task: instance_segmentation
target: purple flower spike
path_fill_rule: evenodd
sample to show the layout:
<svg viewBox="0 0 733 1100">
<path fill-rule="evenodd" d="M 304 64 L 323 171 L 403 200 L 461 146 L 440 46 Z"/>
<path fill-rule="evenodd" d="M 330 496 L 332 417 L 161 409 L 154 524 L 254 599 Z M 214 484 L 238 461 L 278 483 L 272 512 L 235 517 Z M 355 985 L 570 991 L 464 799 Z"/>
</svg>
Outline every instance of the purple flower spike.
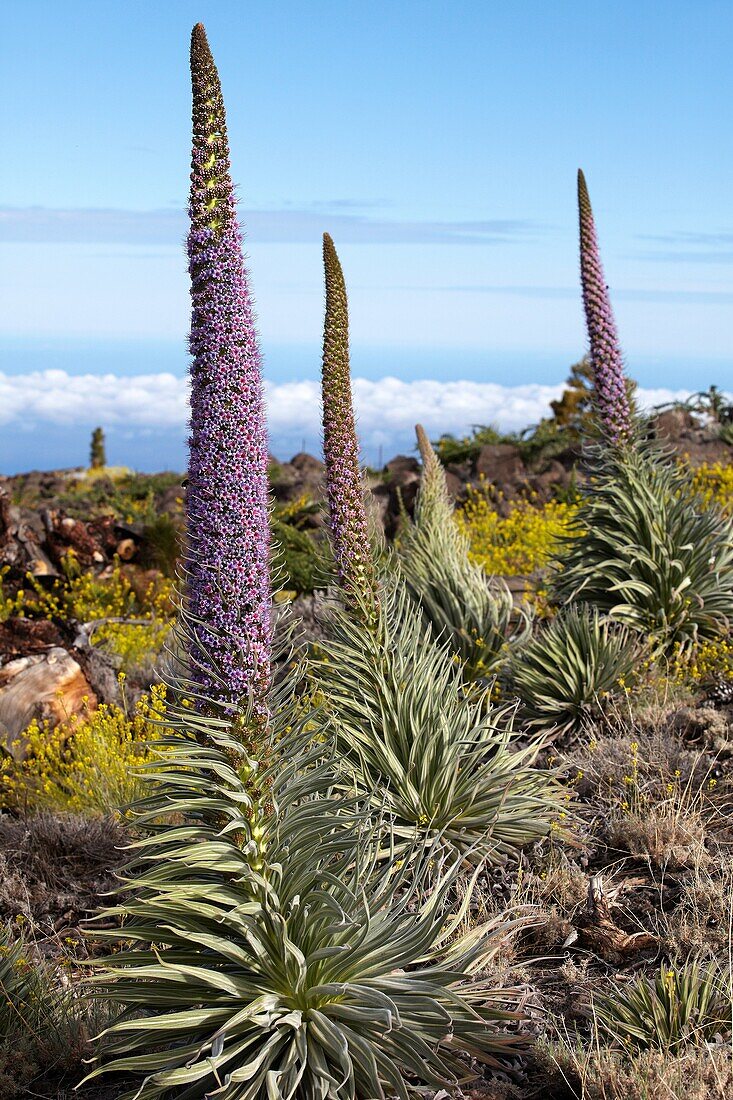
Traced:
<svg viewBox="0 0 733 1100">
<path fill-rule="evenodd" d="M 349 363 L 348 306 L 344 276 L 331 235 L 324 234 L 323 241 L 326 298 L 322 370 L 322 388 L 324 449 L 331 541 L 338 575 L 348 603 L 368 608 L 375 598 L 375 581 L 359 460 L 359 448 L 352 403 Z"/>
<path fill-rule="evenodd" d="M 191 675 L 208 695 L 225 703 L 250 698 L 257 716 L 266 720 L 266 697 L 270 683 L 271 635 L 271 594 L 269 559 L 268 443 L 263 399 L 260 356 L 231 178 L 225 112 L 220 83 L 203 25 L 197 24 L 192 31 L 191 56 L 193 137 L 188 253 L 192 300 L 191 349 L 191 406 L 187 500 L 187 606 L 196 635 L 189 648 Z"/>
<path fill-rule="evenodd" d="M 589 195 L 583 172 L 578 170 L 578 188 L 581 276 L 583 299 L 590 345 L 590 354 L 593 371 L 597 415 L 604 433 L 612 442 L 617 443 L 630 436 L 632 425 L 630 402 L 615 322 L 602 267 Z"/>
</svg>

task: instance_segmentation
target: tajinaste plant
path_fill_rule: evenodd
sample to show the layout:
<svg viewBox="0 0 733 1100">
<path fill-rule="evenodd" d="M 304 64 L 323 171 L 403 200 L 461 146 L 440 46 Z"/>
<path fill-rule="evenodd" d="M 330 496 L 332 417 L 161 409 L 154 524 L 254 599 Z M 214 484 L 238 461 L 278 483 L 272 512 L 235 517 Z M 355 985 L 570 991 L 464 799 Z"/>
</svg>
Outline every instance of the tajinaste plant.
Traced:
<svg viewBox="0 0 733 1100">
<path fill-rule="evenodd" d="M 422 467 L 419 496 L 416 505 L 416 523 L 422 518 L 424 525 L 437 525 L 446 527 L 453 541 L 458 544 L 460 540 L 458 529 L 452 522 L 453 508 L 448 492 L 444 470 L 438 457 L 422 425 L 418 424 L 415 429 Z"/>
<path fill-rule="evenodd" d="M 348 301 L 342 269 L 333 241 L 329 234 L 324 234 L 323 241 L 326 297 L 322 371 L 323 431 L 331 542 L 339 579 L 349 604 L 368 608 L 375 601 L 375 576 L 359 461 L 359 448 L 352 402 L 349 364 Z"/>
<path fill-rule="evenodd" d="M 630 402 L 615 322 L 600 257 L 591 205 L 583 171 L 578 170 L 578 191 L 581 277 L 583 298 L 594 378 L 594 395 L 599 422 L 604 433 L 612 442 L 617 443 L 631 436 L 632 419 Z"/>
<path fill-rule="evenodd" d="M 187 613 L 194 626 L 189 642 L 191 677 L 206 694 L 234 704 L 247 699 L 255 716 L 264 720 L 270 677 L 271 610 L 268 472 L 268 447 L 258 343 L 231 178 L 225 111 L 219 78 L 202 24 L 192 29 L 191 68 L 193 103 L 193 137 L 188 250 L 192 300 L 191 351 L 191 407 L 187 501 Z"/>
<path fill-rule="evenodd" d="M 531 631 L 531 620 L 523 609 L 515 610 L 511 593 L 501 578 L 488 578 L 481 567 L 471 560 L 468 540 L 454 521 L 454 507 L 449 493 L 444 469 L 423 427 L 417 424 L 416 433 L 422 464 L 422 474 L 412 523 L 406 515 L 397 542 L 397 561 L 406 587 L 432 629 L 435 638 L 449 645 L 461 662 L 466 679 L 476 679 L 494 675 L 507 656 L 508 650 L 524 642 Z"/>
</svg>

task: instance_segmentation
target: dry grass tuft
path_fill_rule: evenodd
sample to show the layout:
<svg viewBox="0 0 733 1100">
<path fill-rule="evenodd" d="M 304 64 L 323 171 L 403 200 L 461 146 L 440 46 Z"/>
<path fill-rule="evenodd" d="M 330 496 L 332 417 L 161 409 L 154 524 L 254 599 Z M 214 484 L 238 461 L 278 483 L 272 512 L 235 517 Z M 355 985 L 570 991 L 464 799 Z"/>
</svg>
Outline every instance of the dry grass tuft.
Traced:
<svg viewBox="0 0 733 1100">
<path fill-rule="evenodd" d="M 114 873 L 125 860 L 126 834 L 117 821 L 110 818 L 86 818 L 80 815 L 39 814 L 25 819 L 0 816 L 0 919 L 27 921 L 48 936 L 75 925 L 98 908 L 102 895 L 115 885 Z"/>
<path fill-rule="evenodd" d="M 663 1100 L 722 1100 L 733 1095 L 733 1060 L 730 1046 L 719 1045 L 690 1050 L 676 1056 L 652 1050 L 630 1055 L 612 1049 L 596 1046 L 590 1049 L 578 1042 L 574 1044 L 564 1041 L 538 1046 L 538 1065 L 544 1077 L 543 1083 L 534 1095 L 545 1100 Z"/>
<path fill-rule="evenodd" d="M 627 852 L 637 860 L 647 860 L 657 869 L 673 870 L 694 865 L 699 866 L 709 860 L 704 823 L 700 813 L 680 800 L 669 799 L 658 803 L 651 803 L 641 808 L 616 813 L 610 818 L 606 834 L 609 845 L 614 849 Z"/>
</svg>

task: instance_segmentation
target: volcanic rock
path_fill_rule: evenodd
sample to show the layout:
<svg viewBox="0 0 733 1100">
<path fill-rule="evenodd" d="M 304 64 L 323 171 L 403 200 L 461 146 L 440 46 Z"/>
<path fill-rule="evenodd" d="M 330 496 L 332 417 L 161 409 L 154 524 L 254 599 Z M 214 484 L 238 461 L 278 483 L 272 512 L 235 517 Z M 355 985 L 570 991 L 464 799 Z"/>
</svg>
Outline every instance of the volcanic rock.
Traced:
<svg viewBox="0 0 733 1100">
<path fill-rule="evenodd" d="M 21 735 L 33 719 L 47 720 L 53 725 L 82 710 L 84 706 L 96 706 L 96 699 L 79 664 L 69 652 L 58 645 L 43 652 L 13 659 L 0 668 L 0 743 L 15 756 L 24 752 Z"/>
</svg>

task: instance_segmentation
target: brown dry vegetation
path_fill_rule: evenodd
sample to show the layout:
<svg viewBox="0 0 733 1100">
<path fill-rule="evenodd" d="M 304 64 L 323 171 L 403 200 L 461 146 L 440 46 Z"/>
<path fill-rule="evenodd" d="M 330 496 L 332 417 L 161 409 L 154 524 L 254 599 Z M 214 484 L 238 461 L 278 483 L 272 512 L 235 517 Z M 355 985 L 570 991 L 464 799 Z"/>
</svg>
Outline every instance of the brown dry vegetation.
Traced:
<svg viewBox="0 0 733 1100">
<path fill-rule="evenodd" d="M 726 1024 L 711 1038 L 674 1048 L 622 1045 L 599 1026 L 597 1008 L 603 995 L 617 997 L 659 973 L 660 963 L 676 973 L 692 958 L 703 967 L 719 967 L 727 977 L 729 1002 L 733 903 L 733 707 L 710 701 L 702 677 L 681 687 L 675 677 L 651 668 L 630 689 L 617 693 L 581 731 L 554 739 L 537 764 L 557 770 L 566 796 L 549 838 L 486 870 L 478 881 L 467 920 L 474 924 L 501 914 L 519 922 L 485 976 L 494 986 L 519 988 L 525 1019 L 522 1026 L 534 1041 L 527 1056 L 516 1060 L 507 1073 L 481 1076 L 465 1085 L 464 1095 L 486 1100 L 710 1100 L 733 1095 L 732 1031 Z M 19 817 L 16 805 L 0 816 L 0 917 L 10 943 L 22 943 L 28 968 L 38 967 L 45 987 L 65 994 L 40 1028 L 37 1018 L 22 1039 L 5 1037 L 0 1009 L 0 1100 L 23 1096 L 116 1100 L 122 1087 L 115 1083 L 72 1093 L 90 1049 L 88 1038 L 104 1024 L 105 1014 L 76 995 L 100 949 L 89 921 L 117 884 L 134 833 L 117 812 L 107 816 L 41 812 Z M 68 644 L 68 624 L 57 622 L 50 643 L 40 628 L 52 625 L 43 617 L 15 621 L 32 625 L 40 653 L 47 644 Z M 139 527 L 139 554 L 147 570 L 146 532 Z M 92 602 L 104 594 L 90 583 L 79 591 Z"/>
<path fill-rule="evenodd" d="M 466 1085 L 466 1095 L 503 1100 L 586 1098 L 590 1100 L 701 1100 L 728 1096 L 733 1078 L 730 1038 L 674 1053 L 662 1050 L 627 1051 L 611 1043 L 596 1028 L 593 997 L 627 987 L 643 974 L 653 975 L 662 959 L 675 967 L 691 955 L 708 962 L 729 960 L 733 893 L 733 835 L 730 816 L 731 758 L 725 747 L 733 734 L 730 711 L 691 707 L 690 700 L 649 704 L 632 715 L 618 713 L 610 727 L 589 732 L 574 745 L 549 749 L 551 762 L 561 767 L 567 794 L 566 811 L 552 837 L 513 860 L 487 871 L 477 887 L 470 920 L 511 912 L 527 919 L 528 926 L 510 941 L 493 965 L 492 980 L 522 988 L 528 1028 L 536 1040 L 528 1059 L 516 1062 L 514 1074 Z M 85 974 L 96 945 L 80 928 L 111 889 L 124 858 L 125 830 L 111 819 L 42 814 L 25 820 L 0 817 L 0 915 L 27 938 L 33 955 L 55 962 L 64 982 Z M 29 1055 L 0 1058 L 0 1095 L 70 1095 L 89 1030 L 87 1019 L 76 1020 L 61 1059 L 56 1046 L 42 1066 Z M 88 1095 L 113 1098 L 116 1092 L 95 1090 Z"/>
</svg>

